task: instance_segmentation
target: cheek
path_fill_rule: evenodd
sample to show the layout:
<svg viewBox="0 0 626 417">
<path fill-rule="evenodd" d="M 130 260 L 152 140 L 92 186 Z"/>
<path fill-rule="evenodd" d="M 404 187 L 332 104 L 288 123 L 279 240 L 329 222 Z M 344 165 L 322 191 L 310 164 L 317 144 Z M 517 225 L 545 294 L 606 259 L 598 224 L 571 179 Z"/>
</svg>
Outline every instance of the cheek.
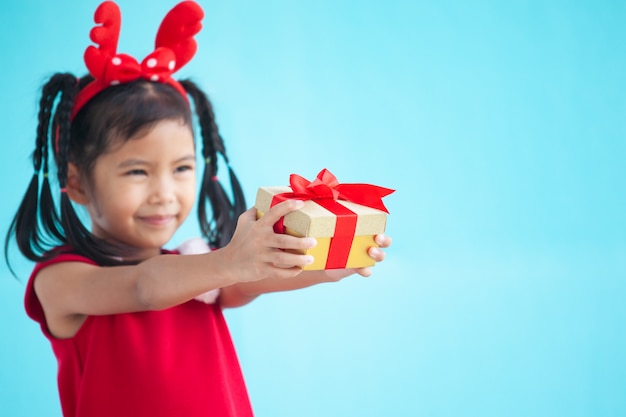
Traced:
<svg viewBox="0 0 626 417">
<path fill-rule="evenodd" d="M 188 176 L 190 177 L 180 179 L 180 186 L 181 194 L 185 195 L 186 196 L 195 196 L 196 190 L 196 180 L 195 176 Z"/>
<path fill-rule="evenodd" d="M 144 193 L 142 189 L 138 187 L 129 187 L 123 184 L 117 184 L 117 186 L 107 187 L 92 199 L 92 205 L 93 211 L 100 217 L 120 218 L 133 212 L 141 203 L 144 197 Z"/>
<path fill-rule="evenodd" d="M 195 181 L 193 181 L 185 187 L 184 196 L 184 198 L 187 204 L 192 205 L 195 203 L 196 195 L 196 188 Z"/>
</svg>

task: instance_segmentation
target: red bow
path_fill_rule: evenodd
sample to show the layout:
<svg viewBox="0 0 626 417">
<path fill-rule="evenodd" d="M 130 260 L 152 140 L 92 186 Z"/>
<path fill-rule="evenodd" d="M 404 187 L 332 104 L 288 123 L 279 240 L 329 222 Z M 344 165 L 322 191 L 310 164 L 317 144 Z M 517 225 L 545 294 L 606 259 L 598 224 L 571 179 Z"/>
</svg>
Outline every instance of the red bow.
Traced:
<svg viewBox="0 0 626 417">
<path fill-rule="evenodd" d="M 322 200 L 321 199 L 343 200 L 388 212 L 381 198 L 394 192 L 395 190 L 369 184 L 363 184 L 359 183 L 355 184 L 340 184 L 335 176 L 328 169 L 323 169 L 317 176 L 315 180 L 311 182 L 296 174 L 290 174 L 290 185 L 293 192 L 280 194 L 281 199 Z"/>
<path fill-rule="evenodd" d="M 187 63 L 194 55 L 198 47 L 193 37 L 202 27 L 201 20 L 205 16 L 199 5 L 192 1 L 184 1 L 175 6 L 165 17 L 159 28 L 156 38 L 155 51 L 150 54 L 139 64 L 135 58 L 126 54 L 116 53 L 121 24 L 121 14 L 118 5 L 111 1 L 105 1 L 96 10 L 93 21 L 100 26 L 95 26 L 90 33 L 90 38 L 98 47 L 91 45 L 86 49 L 84 57 L 86 66 L 95 80 L 80 91 L 76 98 L 71 118 L 75 116 L 81 108 L 99 92 L 110 86 L 130 82 L 141 78 L 152 81 L 166 83 L 172 86 L 187 100 L 185 89 L 170 76 Z"/>
<path fill-rule="evenodd" d="M 152 81 L 160 81 L 165 82 L 170 77 L 176 62 L 176 57 L 170 49 L 166 48 L 158 48 L 144 59 L 140 65 L 133 57 L 125 54 L 119 54 L 111 58 L 104 68 L 101 80 L 109 85 L 113 85 L 130 82 L 142 78 Z"/>
</svg>

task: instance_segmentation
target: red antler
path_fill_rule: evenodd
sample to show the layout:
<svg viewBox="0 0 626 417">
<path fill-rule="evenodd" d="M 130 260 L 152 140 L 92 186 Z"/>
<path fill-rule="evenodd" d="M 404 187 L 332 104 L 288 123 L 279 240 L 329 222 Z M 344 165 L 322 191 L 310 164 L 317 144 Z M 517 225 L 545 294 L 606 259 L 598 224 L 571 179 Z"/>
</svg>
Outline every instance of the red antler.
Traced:
<svg viewBox="0 0 626 417">
<path fill-rule="evenodd" d="M 201 30 L 204 13 L 198 4 L 192 1 L 183 1 L 173 8 L 164 19 L 157 34 L 155 50 L 140 63 L 130 55 L 116 53 L 121 24 L 121 11 L 114 1 L 105 1 L 96 10 L 94 20 L 97 25 L 90 31 L 90 39 L 99 46 L 90 45 L 86 50 L 84 56 L 86 65 L 94 80 L 77 94 L 70 118 L 73 118 L 85 104 L 101 91 L 110 86 L 130 82 L 141 78 L 155 82 L 167 83 L 177 90 L 187 100 L 186 92 L 180 83 L 171 78 L 171 74 L 186 64 L 195 54 L 198 45 L 192 37 Z"/>
<path fill-rule="evenodd" d="M 202 26 L 201 21 L 205 14 L 198 4 L 192 1 L 183 1 L 177 5 L 166 15 L 159 28 L 156 38 L 155 47 L 158 48 L 163 47 L 168 48 L 173 51 L 176 57 L 175 67 L 172 72 L 176 71 L 186 64 L 194 55 L 197 49 L 197 44 L 193 36 L 201 30 Z"/>
<path fill-rule="evenodd" d="M 120 10 L 117 4 L 111 1 L 106 1 L 99 6 L 94 15 L 94 23 L 102 25 L 93 27 L 90 33 L 90 39 L 99 46 L 96 47 L 92 45 L 87 48 L 84 55 L 85 63 L 90 73 L 97 79 L 102 78 L 109 60 L 116 55 L 117 46 L 120 34 L 121 20 L 121 15 Z"/>
</svg>

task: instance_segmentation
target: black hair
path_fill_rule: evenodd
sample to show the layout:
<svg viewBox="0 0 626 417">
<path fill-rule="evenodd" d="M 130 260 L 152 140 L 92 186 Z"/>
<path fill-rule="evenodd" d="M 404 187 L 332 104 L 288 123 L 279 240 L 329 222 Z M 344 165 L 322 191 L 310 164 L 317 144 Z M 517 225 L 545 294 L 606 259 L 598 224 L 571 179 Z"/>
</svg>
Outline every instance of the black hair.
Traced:
<svg viewBox="0 0 626 417">
<path fill-rule="evenodd" d="M 203 235 L 216 247 L 222 247 L 229 242 L 234 232 L 238 216 L 246 209 L 245 200 L 241 186 L 229 162 L 222 137 L 219 133 L 211 103 L 204 92 L 195 84 L 187 79 L 180 82 L 187 92 L 193 99 L 200 124 L 201 135 L 204 144 L 202 153 L 206 166 L 201 183 L 198 208 L 198 218 Z M 232 196 L 232 203 L 221 184 L 217 179 L 218 164 L 220 155 L 228 167 Z M 211 202 L 213 218 L 211 222 L 207 222 L 206 200 Z"/>
<path fill-rule="evenodd" d="M 193 131 L 192 108 L 197 116 L 205 165 L 197 203 L 199 225 L 203 236 L 212 247 L 222 247 L 232 239 L 238 216 L 247 208 L 241 186 L 228 160 L 223 140 L 219 133 L 211 103 L 205 93 L 192 81 L 186 80 L 180 82 L 192 100 L 193 106 L 174 88 L 166 84 L 139 80 L 107 88 L 93 98 L 71 119 L 71 114 L 76 94 L 91 81 L 91 76 L 78 79 L 70 73 L 60 73 L 52 76 L 43 87 L 39 107 L 35 149 L 32 156 L 34 174 L 16 214 L 11 223 L 5 239 L 5 257 L 10 268 L 8 252 L 11 239 L 15 237 L 20 252 L 29 260 L 41 262 L 68 248 L 72 251 L 107 266 L 123 264 L 119 257 L 123 248 L 98 238 L 85 227 L 65 191 L 53 193 L 49 175 L 49 153 L 54 153 L 59 190 L 65 190 L 68 177 L 68 163 L 73 163 L 88 178 L 98 156 L 117 142 L 123 142 L 152 127 L 162 120 L 180 120 Z M 216 178 L 220 159 L 225 163 L 229 171 L 230 196 Z"/>
</svg>

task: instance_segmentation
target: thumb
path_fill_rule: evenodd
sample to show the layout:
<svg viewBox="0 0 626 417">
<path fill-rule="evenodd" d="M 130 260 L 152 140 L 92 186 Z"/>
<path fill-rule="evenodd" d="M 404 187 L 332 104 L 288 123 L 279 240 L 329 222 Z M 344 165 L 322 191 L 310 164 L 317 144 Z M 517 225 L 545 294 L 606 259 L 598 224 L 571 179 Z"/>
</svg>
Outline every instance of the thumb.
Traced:
<svg viewBox="0 0 626 417">
<path fill-rule="evenodd" d="M 256 221 L 256 218 L 257 212 L 256 208 L 252 207 L 241 214 L 238 219 L 238 222 L 242 223 L 243 222 L 249 222 Z"/>
</svg>

